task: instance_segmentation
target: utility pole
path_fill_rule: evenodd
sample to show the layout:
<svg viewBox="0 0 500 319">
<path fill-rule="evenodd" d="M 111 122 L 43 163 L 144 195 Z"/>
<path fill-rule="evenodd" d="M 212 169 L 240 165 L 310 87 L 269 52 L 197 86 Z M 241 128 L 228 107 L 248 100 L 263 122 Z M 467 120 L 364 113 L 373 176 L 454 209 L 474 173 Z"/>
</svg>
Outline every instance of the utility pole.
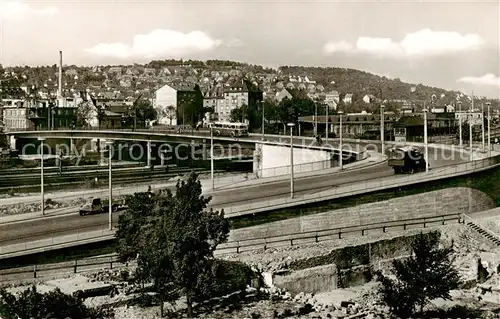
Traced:
<svg viewBox="0 0 500 319">
<path fill-rule="evenodd" d="M 472 99 L 470 107 L 470 113 L 469 130 L 469 134 L 470 152 L 470 160 L 473 161 L 473 144 L 472 146 L 473 141 L 472 137 L 473 133 L 472 124 L 472 119 L 474 107 L 474 101 L 473 90 L 472 93 Z"/>
<path fill-rule="evenodd" d="M 463 119 L 461 107 L 462 102 L 460 101 L 457 102 L 457 103 L 459 107 L 459 118 L 458 116 L 459 122 L 459 148 L 461 148 L 463 147 L 462 136 L 462 119 Z"/>
<path fill-rule="evenodd" d="M 290 128 L 290 197 L 293 198 L 294 196 L 294 171 L 293 152 L 294 148 L 293 147 L 293 127 L 296 125 L 293 123 L 289 123 L 287 124 Z"/>
<path fill-rule="evenodd" d="M 315 126 L 314 130 L 315 132 L 315 136 L 319 135 L 318 134 L 318 125 L 317 116 L 318 118 L 317 109 L 317 105 L 315 102 Z"/>
<path fill-rule="evenodd" d="M 325 123 L 326 131 L 325 136 L 326 134 L 325 139 L 327 145 L 328 143 L 328 139 L 329 123 L 329 106 L 330 105 L 326 104 L 326 119 Z"/>
<path fill-rule="evenodd" d="M 384 154 L 385 154 L 384 146 L 384 110 L 385 106 L 383 104 L 380 106 L 381 120 L 380 118 L 381 123 L 380 125 L 381 143 L 381 153 Z"/>
<path fill-rule="evenodd" d="M 482 151 L 484 154 L 485 150 L 485 135 L 484 118 L 484 103 L 482 103 L 481 106 L 481 115 L 482 137 Z"/>
<path fill-rule="evenodd" d="M 487 118 L 488 132 L 488 157 L 491 157 L 491 147 L 490 132 L 490 128 L 491 122 L 490 124 L 491 119 L 490 114 L 490 107 L 491 103 L 489 102 L 487 102 L 487 110 L 488 114 Z"/>
<path fill-rule="evenodd" d="M 262 141 L 266 140 L 265 139 L 265 120 L 264 103 L 263 101 L 259 102 L 261 103 L 262 109 Z"/>
<path fill-rule="evenodd" d="M 425 107 L 425 101 L 424 103 L 424 137 L 425 155 L 426 169 L 426 173 L 428 173 L 429 164 L 428 151 L 428 144 L 427 119 L 427 114 L 428 110 Z"/>
</svg>

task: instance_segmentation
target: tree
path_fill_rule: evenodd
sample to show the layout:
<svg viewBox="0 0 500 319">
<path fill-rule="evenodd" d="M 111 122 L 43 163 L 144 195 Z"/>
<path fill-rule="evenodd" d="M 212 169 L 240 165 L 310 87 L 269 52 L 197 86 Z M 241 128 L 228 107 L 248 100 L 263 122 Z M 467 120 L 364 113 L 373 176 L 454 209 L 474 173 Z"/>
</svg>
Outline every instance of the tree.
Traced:
<svg viewBox="0 0 500 319">
<path fill-rule="evenodd" d="M 90 102 L 86 101 L 82 101 L 78 106 L 78 107 L 76 111 L 76 126 L 79 127 L 89 127 L 91 121 L 95 114 L 95 110 L 92 106 Z"/>
<path fill-rule="evenodd" d="M 152 104 L 149 100 L 142 99 L 138 101 L 137 102 L 135 106 L 135 115 L 138 121 L 144 125 L 147 121 L 152 121 L 156 119 L 157 117 L 157 113 Z"/>
<path fill-rule="evenodd" d="M 240 107 L 232 109 L 230 113 L 230 121 L 233 122 L 242 122 L 249 121 L 250 117 L 249 114 L 249 110 L 248 105 L 244 104 L 240 106 Z"/>
<path fill-rule="evenodd" d="M 38 293 L 36 286 L 32 286 L 24 291 L 18 296 L 13 295 L 4 289 L 0 289 L 0 314 L 1 318 L 10 319 L 41 319 L 45 318 L 62 319 L 68 318 L 81 319 L 90 319 L 113 318 L 114 316 L 111 312 L 103 309 L 90 309 L 85 306 L 82 299 L 62 293 L 58 288 L 52 291 L 45 293 Z"/>
<path fill-rule="evenodd" d="M 229 223 L 224 217 L 224 211 L 220 212 L 206 209 L 211 197 L 205 198 L 202 194 L 201 184 L 196 174 L 192 172 L 187 181 L 178 181 L 174 195 L 170 190 L 164 190 L 157 193 L 145 193 L 135 194 L 126 198 L 129 205 L 127 212 L 120 216 L 116 236 L 118 241 L 117 250 L 121 260 L 125 262 L 136 258 L 138 266 L 136 276 L 144 281 L 152 281 L 154 287 L 160 298 L 161 302 L 175 299 L 179 294 L 187 297 L 188 316 L 192 317 L 192 303 L 199 295 L 205 295 L 211 284 L 215 279 L 212 269 L 214 260 L 213 254 L 217 246 L 227 240 L 229 231 Z"/>
<path fill-rule="evenodd" d="M 412 317 L 415 313 L 418 306 L 420 313 L 423 313 L 424 306 L 431 300 L 437 298 L 450 299 L 450 290 L 455 289 L 459 286 L 460 282 L 458 271 L 454 268 L 452 255 L 453 251 L 453 247 L 438 248 L 439 236 L 430 236 L 421 234 L 415 238 L 412 244 L 412 256 L 403 261 L 399 260 L 393 260 L 393 269 L 395 276 L 395 280 L 378 273 L 378 280 L 381 284 L 379 291 L 383 301 L 388 305 L 394 315 L 401 317 Z"/>
<path fill-rule="evenodd" d="M 172 125 L 173 118 L 175 118 L 176 114 L 176 110 L 174 106 L 172 105 L 170 105 L 166 107 L 165 112 L 166 117 L 169 119 L 170 125 Z"/>
</svg>

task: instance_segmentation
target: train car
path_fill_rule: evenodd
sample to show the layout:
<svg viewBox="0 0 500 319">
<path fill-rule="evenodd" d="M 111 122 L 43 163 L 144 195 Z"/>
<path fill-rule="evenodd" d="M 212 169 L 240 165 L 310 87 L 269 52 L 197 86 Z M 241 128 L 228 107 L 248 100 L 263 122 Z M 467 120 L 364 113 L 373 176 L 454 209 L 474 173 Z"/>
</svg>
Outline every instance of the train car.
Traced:
<svg viewBox="0 0 500 319">
<path fill-rule="evenodd" d="M 396 174 L 407 173 L 412 173 L 425 171 L 427 163 L 422 152 L 419 148 L 410 146 L 403 147 L 398 147 L 391 149 L 388 161 L 388 165 L 391 166 Z"/>
</svg>

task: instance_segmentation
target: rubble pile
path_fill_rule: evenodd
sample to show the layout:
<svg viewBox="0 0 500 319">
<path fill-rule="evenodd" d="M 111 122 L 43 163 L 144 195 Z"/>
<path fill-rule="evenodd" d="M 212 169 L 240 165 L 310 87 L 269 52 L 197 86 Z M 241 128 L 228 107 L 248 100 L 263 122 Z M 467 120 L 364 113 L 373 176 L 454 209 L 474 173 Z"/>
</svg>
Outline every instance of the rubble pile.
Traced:
<svg viewBox="0 0 500 319">
<path fill-rule="evenodd" d="M 41 210 L 41 203 L 32 203 L 30 204 L 18 204 L 2 206 L 0 208 L 0 216 L 5 216 L 37 212 Z M 77 207 L 85 203 L 87 201 L 83 198 L 77 198 L 75 199 L 59 201 L 56 201 L 49 199 L 46 200 L 45 205 L 45 210 L 57 209 L 71 207 Z"/>
</svg>

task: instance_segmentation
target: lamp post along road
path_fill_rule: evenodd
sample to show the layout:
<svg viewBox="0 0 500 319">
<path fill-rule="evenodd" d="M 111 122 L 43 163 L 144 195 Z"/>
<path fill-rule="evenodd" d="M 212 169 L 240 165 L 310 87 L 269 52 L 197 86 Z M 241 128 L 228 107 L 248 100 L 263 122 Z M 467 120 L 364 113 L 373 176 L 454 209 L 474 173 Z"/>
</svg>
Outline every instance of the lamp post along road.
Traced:
<svg viewBox="0 0 500 319">
<path fill-rule="evenodd" d="M 265 107 L 263 102 L 261 100 L 260 104 L 261 102 L 262 110 L 262 141 L 266 140 L 265 139 L 265 116 L 264 107 Z"/>
<path fill-rule="evenodd" d="M 481 106 L 481 117 L 482 123 L 481 121 L 482 131 L 482 151 L 484 154 L 485 150 L 485 135 L 484 118 L 484 103 L 482 103 Z"/>
<path fill-rule="evenodd" d="M 382 104 L 380 108 L 381 118 L 380 130 L 381 138 L 381 153 L 384 154 L 385 154 L 384 146 L 384 110 L 385 106 Z"/>
<path fill-rule="evenodd" d="M 428 151 L 428 139 L 427 115 L 428 110 L 425 108 L 425 104 L 424 107 L 424 142 L 425 152 L 425 156 L 424 160 L 426 161 L 426 173 L 428 173 L 429 164 Z"/>
<path fill-rule="evenodd" d="M 317 112 L 318 114 L 317 109 L 317 104 L 315 104 L 315 126 L 314 130 L 315 132 L 315 136 L 319 135 L 318 134 L 318 123 L 317 119 L 318 115 Z"/>
<path fill-rule="evenodd" d="M 490 119 L 491 121 L 490 112 L 490 107 L 491 103 L 489 102 L 487 102 L 487 113 L 488 111 L 487 119 L 488 123 L 487 121 L 488 128 L 487 126 L 488 132 L 488 141 L 487 139 L 488 147 L 488 157 L 491 157 L 491 149 L 490 130 Z"/>
<path fill-rule="evenodd" d="M 463 147 L 462 136 L 462 120 L 463 118 L 461 108 L 461 101 L 458 101 L 459 111 L 459 148 L 461 148 Z"/>
<path fill-rule="evenodd" d="M 473 161 L 473 144 L 472 146 L 473 141 L 472 137 L 473 133 L 472 124 L 473 111 L 474 107 L 474 97 L 472 92 L 472 100 L 470 106 L 470 111 L 469 130 L 469 135 L 470 161 Z"/>
<path fill-rule="evenodd" d="M 40 145 L 40 156 L 41 174 L 41 208 L 42 216 L 43 216 L 45 212 L 44 209 L 45 204 L 44 203 L 44 140 L 46 139 L 42 138 L 37 139 L 41 142 Z"/>
<path fill-rule="evenodd" d="M 340 123 L 339 128 L 339 167 L 341 171 L 343 168 L 343 151 L 342 153 L 343 147 L 342 134 L 343 130 L 342 123 L 343 112 L 341 111 L 339 111 L 339 115 L 340 115 L 339 119 Z"/>
<path fill-rule="evenodd" d="M 213 127 L 214 126 L 210 125 L 210 144 L 211 142 L 210 151 L 210 155 L 211 171 L 211 175 L 212 189 L 215 189 L 214 184 L 214 155 L 213 136 Z"/>
<path fill-rule="evenodd" d="M 326 126 L 325 138 L 326 144 L 328 144 L 329 122 L 329 106 L 327 103 L 326 108 L 326 113 L 325 128 Z"/>
<path fill-rule="evenodd" d="M 287 124 L 290 128 L 290 197 L 293 198 L 294 196 L 294 171 L 293 152 L 293 127 L 296 125 L 293 123 L 289 123 Z"/>
<path fill-rule="evenodd" d="M 108 212 L 108 217 L 109 229 L 111 232 L 112 228 L 112 148 L 113 142 L 109 141 L 106 142 L 106 143 L 108 147 L 108 158 L 109 164 L 108 162 L 109 168 L 109 175 L 108 179 L 109 179 L 108 185 L 109 189 L 109 193 Z"/>
</svg>

